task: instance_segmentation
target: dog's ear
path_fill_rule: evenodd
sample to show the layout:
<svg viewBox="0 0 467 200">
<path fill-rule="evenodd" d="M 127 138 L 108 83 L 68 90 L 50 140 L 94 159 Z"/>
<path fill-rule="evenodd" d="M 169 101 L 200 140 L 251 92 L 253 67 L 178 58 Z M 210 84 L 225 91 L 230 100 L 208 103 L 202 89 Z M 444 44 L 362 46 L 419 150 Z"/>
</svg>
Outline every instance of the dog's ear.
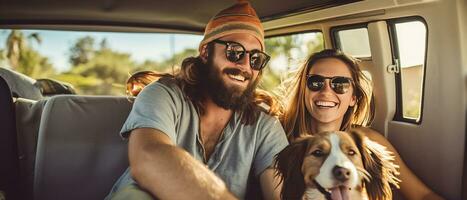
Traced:
<svg viewBox="0 0 467 200">
<path fill-rule="evenodd" d="M 286 200 L 296 200 L 301 199 L 304 193 L 305 189 L 304 177 L 302 173 L 301 168 L 303 161 L 308 145 L 307 140 L 300 140 L 300 141 L 292 143 L 276 155 L 275 165 L 276 172 L 275 177 L 279 176 L 281 183 L 283 183 L 281 191 L 281 199 Z"/>
<path fill-rule="evenodd" d="M 369 179 L 364 179 L 364 185 L 370 199 L 375 200 L 381 200 L 392 199 L 392 192 L 391 185 L 398 187 L 400 180 L 395 176 L 399 175 L 398 166 L 393 162 L 394 158 L 393 153 L 389 151 L 383 146 L 371 140 L 367 137 L 355 130 L 351 130 L 350 132 L 361 154 L 364 167 L 370 176 Z"/>
</svg>

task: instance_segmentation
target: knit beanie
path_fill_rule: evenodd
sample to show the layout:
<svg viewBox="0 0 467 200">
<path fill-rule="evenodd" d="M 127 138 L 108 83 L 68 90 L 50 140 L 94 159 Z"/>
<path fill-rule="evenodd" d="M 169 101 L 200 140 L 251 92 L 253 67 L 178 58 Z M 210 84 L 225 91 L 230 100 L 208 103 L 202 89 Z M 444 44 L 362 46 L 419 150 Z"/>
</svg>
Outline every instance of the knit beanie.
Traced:
<svg viewBox="0 0 467 200">
<path fill-rule="evenodd" d="M 251 6 L 249 2 L 244 0 L 239 0 L 236 4 L 219 12 L 218 14 L 211 18 L 207 25 L 205 29 L 204 37 L 200 44 L 199 49 L 201 51 L 202 46 L 214 40 L 230 34 L 237 33 L 245 33 L 250 34 L 256 38 L 260 42 L 263 51 L 265 50 L 264 39 L 264 31 L 260 21 L 255 11 Z"/>
</svg>

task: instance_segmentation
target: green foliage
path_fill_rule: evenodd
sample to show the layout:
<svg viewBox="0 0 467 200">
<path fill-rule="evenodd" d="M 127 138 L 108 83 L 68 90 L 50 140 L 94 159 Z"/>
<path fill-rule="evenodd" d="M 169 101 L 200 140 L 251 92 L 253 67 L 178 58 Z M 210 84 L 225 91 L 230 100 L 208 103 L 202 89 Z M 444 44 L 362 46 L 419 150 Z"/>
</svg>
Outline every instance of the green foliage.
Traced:
<svg viewBox="0 0 467 200">
<path fill-rule="evenodd" d="M 91 58 L 93 56 L 94 50 L 94 40 L 95 39 L 90 36 L 86 36 L 82 38 L 79 38 L 76 42 L 70 49 L 70 55 L 69 59 L 70 63 L 74 66 L 81 64 L 87 63 Z M 104 45 L 105 44 L 107 43 L 103 41 Z"/>
<path fill-rule="evenodd" d="M 9 64 L 7 63 L 8 61 L 6 55 L 6 50 L 2 49 L 0 49 L 0 67 L 5 67 Z"/>
<path fill-rule="evenodd" d="M 47 58 L 43 56 L 37 51 L 32 48 L 28 45 L 28 39 L 35 41 L 40 44 L 42 40 L 38 33 L 33 33 L 25 36 L 23 32 L 19 30 L 11 30 L 6 41 L 5 40 L 6 49 L 2 51 L 0 60 L 7 60 L 9 65 L 13 69 L 19 72 L 29 76 L 33 78 L 37 78 L 46 77 L 56 73 L 52 65 Z"/>
<path fill-rule="evenodd" d="M 17 67 L 16 70 L 17 71 L 33 78 L 43 78 L 48 77 L 56 73 L 55 69 L 51 63 L 49 62 L 48 58 L 41 55 L 40 54 L 40 53 L 35 50 L 31 49 L 26 49 L 22 51 L 21 50 L 19 62 Z"/>
<path fill-rule="evenodd" d="M 265 44 L 267 52 L 271 57 L 276 57 L 282 54 L 286 56 L 287 57 L 291 57 L 292 49 L 294 49 L 298 48 L 300 44 L 298 43 L 299 37 L 298 35 L 288 35 L 286 36 L 281 36 L 269 38 L 265 40 Z"/>
<path fill-rule="evenodd" d="M 134 72 L 139 71 L 148 70 L 152 70 L 163 73 L 171 73 L 176 69 L 180 67 L 182 63 L 185 58 L 197 56 L 198 52 L 198 50 L 193 48 L 187 48 L 189 49 L 184 49 L 183 51 L 176 53 L 173 56 L 163 60 L 160 62 L 155 61 L 151 60 L 146 60 L 141 64 L 140 64 L 135 68 Z"/>
<path fill-rule="evenodd" d="M 73 85 L 86 94 L 103 95 L 111 94 L 112 95 L 124 95 L 125 93 L 123 86 L 129 76 L 130 72 L 132 72 L 136 65 L 131 59 L 129 54 L 114 51 L 108 48 L 105 48 L 94 52 L 94 56 L 90 58 L 88 62 L 71 67 L 73 68 L 67 73 L 74 75 L 78 75 L 88 80 L 80 81 L 81 80 L 73 80 L 78 85 Z M 66 80 L 60 79 L 58 79 L 64 81 Z"/>
<path fill-rule="evenodd" d="M 289 77 L 291 71 L 296 68 L 301 66 L 296 66 L 299 62 L 291 62 L 291 60 L 298 61 L 303 61 L 307 59 L 309 55 L 315 52 L 322 50 L 324 47 L 324 41 L 321 33 L 305 33 L 301 34 L 297 34 L 273 37 L 265 39 L 266 52 L 271 56 L 271 63 L 278 59 L 282 58 L 286 60 L 285 67 L 284 65 L 283 70 L 271 70 L 271 64 L 265 69 L 263 73 L 263 77 L 260 86 L 264 89 L 270 91 L 274 91 L 279 86 L 281 82 Z"/>
<path fill-rule="evenodd" d="M 100 79 L 95 77 L 85 77 L 79 74 L 67 73 L 62 73 L 52 76 L 51 78 L 64 82 L 70 83 L 75 89 L 78 94 L 94 94 L 96 87 L 97 87 L 103 83 L 104 82 Z"/>
<path fill-rule="evenodd" d="M 262 76 L 259 86 L 260 88 L 265 90 L 268 91 L 273 91 L 281 82 L 281 77 L 279 73 L 273 71 L 270 67 L 267 67 L 263 69 Z"/>
<path fill-rule="evenodd" d="M 175 53 L 172 57 L 167 59 L 163 62 L 162 61 L 162 65 L 168 66 L 175 65 L 181 65 L 182 62 L 185 58 L 197 56 L 198 54 L 198 50 L 193 48 L 188 48 L 190 49 L 185 49 L 182 51 L 178 53 Z"/>
<path fill-rule="evenodd" d="M 144 62 L 136 66 L 136 69 L 135 67 L 134 72 L 139 71 L 148 70 L 152 70 L 160 72 L 162 72 L 167 67 L 162 66 L 159 62 L 151 60 L 145 60 Z"/>
</svg>

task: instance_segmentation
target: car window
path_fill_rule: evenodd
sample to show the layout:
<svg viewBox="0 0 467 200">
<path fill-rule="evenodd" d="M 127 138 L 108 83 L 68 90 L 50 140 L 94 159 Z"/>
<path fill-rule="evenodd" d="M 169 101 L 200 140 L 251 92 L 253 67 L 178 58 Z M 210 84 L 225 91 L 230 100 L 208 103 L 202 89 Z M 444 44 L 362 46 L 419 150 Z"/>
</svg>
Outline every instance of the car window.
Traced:
<svg viewBox="0 0 467 200">
<path fill-rule="evenodd" d="M 148 33 L 85 32 L 71 31 L 27 30 L 5 30 L 0 30 L 0 65 L 24 74 L 35 79 L 48 78 L 71 84 L 78 94 L 89 95 L 125 95 L 125 82 L 133 72 L 145 70 L 153 70 L 159 72 L 173 72 L 182 62 L 184 58 L 198 55 L 198 45 L 202 39 L 202 35 L 176 34 Z M 270 91 L 276 88 L 289 72 L 299 67 L 311 53 L 324 49 L 323 37 L 321 32 L 308 32 L 266 38 L 267 53 L 272 56 L 269 65 L 264 69 L 261 87 Z"/>
<path fill-rule="evenodd" d="M 266 38 L 265 43 L 267 52 L 271 57 L 269 65 L 264 71 L 262 81 L 260 86 L 269 91 L 275 91 L 282 81 L 288 78 L 292 75 L 305 63 L 307 58 L 313 53 L 317 52 L 324 49 L 324 41 L 322 32 L 316 31 L 311 32 L 295 33 Z"/>
<path fill-rule="evenodd" d="M 369 41 L 368 30 L 365 24 L 364 28 L 363 26 L 351 27 L 353 26 L 347 27 L 348 26 L 333 28 L 331 32 L 333 33 L 336 49 L 337 48 L 350 55 L 354 57 L 363 59 L 367 59 L 371 58 L 371 51 Z"/>
<path fill-rule="evenodd" d="M 131 73 L 143 70 L 154 70 L 158 72 L 170 72 L 180 64 L 183 58 L 197 55 L 198 46 L 203 36 L 184 34 L 140 33 L 94 32 L 62 31 L 27 30 L 5 30 L 0 30 L 0 65 L 24 74 L 35 79 L 48 78 L 71 84 L 78 94 L 91 95 L 125 95 L 125 82 Z"/>
<path fill-rule="evenodd" d="M 395 117 L 396 120 L 410 122 L 419 123 L 422 116 L 423 94 L 423 87 L 425 70 L 426 64 L 425 64 L 427 33 L 426 25 L 419 19 L 406 19 L 405 18 L 392 20 L 389 24 L 391 28 L 394 53 L 394 63 L 397 67 L 396 79 L 397 87 L 397 94 L 398 102 Z"/>
</svg>

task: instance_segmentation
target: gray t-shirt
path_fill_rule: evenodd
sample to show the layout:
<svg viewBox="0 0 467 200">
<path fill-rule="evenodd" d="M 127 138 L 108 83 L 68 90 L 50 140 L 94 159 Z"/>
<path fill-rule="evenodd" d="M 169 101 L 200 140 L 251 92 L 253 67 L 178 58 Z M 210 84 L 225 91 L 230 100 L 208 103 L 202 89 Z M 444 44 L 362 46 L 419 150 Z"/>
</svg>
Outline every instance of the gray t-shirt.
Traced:
<svg viewBox="0 0 467 200">
<path fill-rule="evenodd" d="M 285 147 L 288 143 L 283 129 L 280 123 L 277 119 L 262 112 L 256 122 L 251 125 L 245 125 L 240 123 L 241 117 L 241 113 L 236 112 L 232 117 L 224 129 L 220 139 L 207 163 L 204 160 L 204 156 L 199 133 L 199 116 L 196 108 L 183 94 L 180 88 L 173 79 L 165 78 L 147 86 L 138 96 L 135 101 L 133 108 L 121 131 L 122 137 L 127 138 L 131 130 L 138 128 L 153 128 L 161 131 L 167 135 L 177 146 L 183 148 L 188 152 L 196 159 L 204 163 L 224 181 L 232 192 L 238 197 L 243 199 L 245 196 L 248 178 L 250 172 L 257 177 L 267 168 L 271 166 L 275 155 Z M 125 175 L 130 178 L 129 174 Z"/>
</svg>

